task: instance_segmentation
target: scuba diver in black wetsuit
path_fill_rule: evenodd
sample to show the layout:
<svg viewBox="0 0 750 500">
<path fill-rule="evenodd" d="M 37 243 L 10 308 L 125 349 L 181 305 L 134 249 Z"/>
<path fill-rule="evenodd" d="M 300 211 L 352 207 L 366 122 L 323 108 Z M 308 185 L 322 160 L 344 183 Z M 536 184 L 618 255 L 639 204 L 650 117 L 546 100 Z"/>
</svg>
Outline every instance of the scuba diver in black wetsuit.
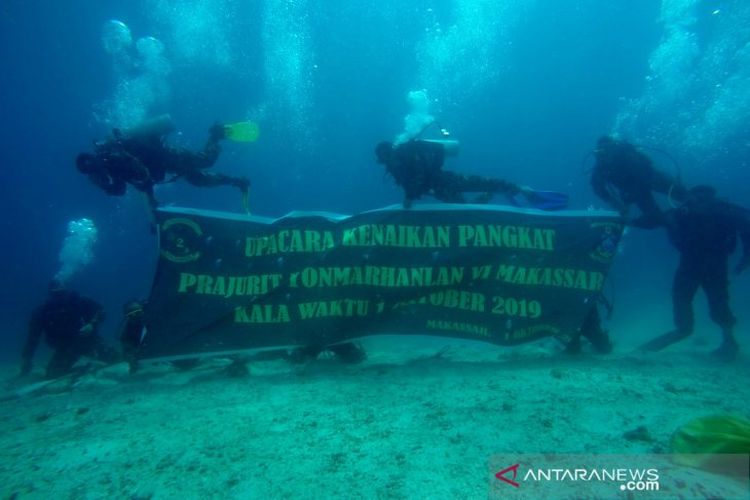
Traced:
<svg viewBox="0 0 750 500">
<path fill-rule="evenodd" d="M 494 194 L 503 194 L 512 199 L 515 195 L 522 194 L 538 208 L 551 210 L 561 208 L 567 203 L 567 196 L 562 193 L 538 192 L 501 179 L 470 175 L 464 175 L 442 169 L 445 156 L 457 146 L 456 141 L 440 141 L 413 139 L 396 146 L 386 141 L 379 143 L 375 150 L 377 162 L 384 165 L 387 173 L 391 175 L 399 186 L 404 190 L 403 208 L 410 208 L 414 200 L 426 195 L 431 195 L 441 201 L 449 203 L 467 203 L 464 194 L 469 192 L 480 193 L 473 203 L 487 203 Z"/>
<path fill-rule="evenodd" d="M 194 152 L 183 148 L 173 147 L 166 144 L 165 138 L 174 128 L 170 118 L 166 115 L 149 121 L 129 131 L 123 132 L 117 129 L 113 130 L 112 137 L 105 141 L 96 143 L 94 153 L 82 153 L 75 159 L 78 170 L 109 195 L 118 196 L 124 195 L 128 184 L 145 193 L 152 208 L 158 206 L 153 191 L 155 184 L 164 182 L 167 174 L 173 175 L 175 179 L 181 177 L 191 184 L 199 187 L 234 186 L 241 190 L 245 206 L 250 182 L 246 178 L 206 172 L 217 160 L 220 153 L 219 142 L 226 137 L 225 127 L 219 124 L 212 126 L 209 131 L 209 137 L 202 151 Z"/>
<path fill-rule="evenodd" d="M 409 104 L 409 114 L 404 117 L 404 130 L 398 135 L 393 143 L 384 141 L 376 145 L 375 152 L 377 162 L 385 166 L 387 172 L 404 191 L 403 207 L 409 209 L 414 201 L 425 195 L 430 195 L 445 203 L 466 203 L 464 193 L 476 193 L 480 195 L 471 203 L 488 203 L 495 194 L 505 194 L 513 205 L 519 204 L 513 197 L 519 194 L 523 194 L 530 206 L 544 210 L 557 210 L 567 206 L 568 198 L 564 193 L 536 191 L 504 180 L 473 175 L 464 175 L 442 169 L 445 157 L 457 155 L 459 142 L 450 138 L 450 134 L 430 112 L 432 102 L 425 89 L 410 91 L 406 97 Z M 430 139 L 425 137 L 431 130 L 440 132 L 437 139 Z"/>
<path fill-rule="evenodd" d="M 22 354 L 21 375 L 31 372 L 33 356 L 43 335 L 47 343 L 55 352 L 47 365 L 46 378 L 55 378 L 70 372 L 72 367 L 81 356 L 89 356 L 108 363 L 118 360 L 115 351 L 104 344 L 97 332 L 97 326 L 104 316 L 102 305 L 95 301 L 81 296 L 74 291 L 66 290 L 59 281 L 53 280 L 49 287 L 49 295 L 46 301 L 33 312 L 29 324 L 28 335 Z"/>
<path fill-rule="evenodd" d="M 604 136 L 598 140 L 595 156 L 596 161 L 591 174 L 591 185 L 596 195 L 619 211 L 624 215 L 631 204 L 637 205 L 641 212 L 640 216 L 630 220 L 629 224 L 638 227 L 652 227 L 665 224 L 666 220 L 653 195 L 654 192 L 662 193 L 679 202 L 686 200 L 687 191 L 678 179 L 672 177 L 656 169 L 649 158 L 629 143 Z"/>
<path fill-rule="evenodd" d="M 714 357 L 726 361 L 734 359 L 740 350 L 733 333 L 736 320 L 729 306 L 729 295 L 728 262 L 737 245 L 738 235 L 742 243 L 742 254 L 734 272 L 738 275 L 750 266 L 750 215 L 746 209 L 715 197 L 715 190 L 709 186 L 698 186 L 690 190 L 687 200 L 682 206 L 667 213 L 670 220 L 667 226 L 670 239 L 680 253 L 680 262 L 673 281 L 673 310 L 676 329 L 641 346 L 643 350 L 658 351 L 693 334 L 694 322 L 692 302 L 698 288 L 703 288 L 708 300 L 710 318 L 722 328 L 723 341 L 720 347 L 711 353 Z"/>
</svg>

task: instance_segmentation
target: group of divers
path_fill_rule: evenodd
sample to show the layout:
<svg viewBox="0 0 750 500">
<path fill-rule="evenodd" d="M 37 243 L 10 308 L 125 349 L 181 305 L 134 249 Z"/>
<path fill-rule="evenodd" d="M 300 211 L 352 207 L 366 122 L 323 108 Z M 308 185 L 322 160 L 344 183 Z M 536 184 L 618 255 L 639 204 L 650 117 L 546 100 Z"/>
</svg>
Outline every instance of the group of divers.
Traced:
<svg viewBox="0 0 750 500">
<path fill-rule="evenodd" d="M 707 297 L 711 319 L 721 328 L 722 342 L 711 355 L 724 362 L 737 358 L 739 346 L 734 334 L 736 320 L 729 305 L 729 259 L 741 239 L 743 252 L 733 271 L 738 275 L 750 265 L 750 218 L 748 210 L 718 197 L 713 187 L 704 185 L 687 188 L 679 178 L 658 170 L 643 150 L 626 141 L 604 136 L 596 144 L 590 182 L 595 194 L 620 213 L 625 225 L 646 229 L 664 228 L 680 257 L 672 288 L 674 329 L 640 346 L 642 351 L 658 351 L 691 335 L 694 329 L 693 298 L 700 287 Z M 197 152 L 170 145 L 166 136 L 175 129 L 170 119 L 165 116 L 150 120 L 130 130 L 114 130 L 106 140 L 94 144 L 93 151 L 79 154 L 76 159 L 77 170 L 109 195 L 123 196 L 129 186 L 145 194 L 152 209 L 158 206 L 153 189 L 158 184 L 183 179 L 196 187 L 231 186 L 240 189 L 245 209 L 250 183 L 248 179 L 208 171 L 219 158 L 221 140 L 235 138 L 242 141 L 242 124 L 211 126 L 205 148 Z M 32 312 L 22 353 L 21 376 L 31 372 L 33 356 L 42 337 L 54 352 L 46 368 L 46 378 L 55 378 L 74 372 L 74 366 L 83 355 L 108 363 L 128 361 L 131 373 L 138 369 L 138 354 L 147 322 L 143 302 L 135 300 L 125 303 L 120 338 L 122 353 L 106 344 L 96 331 L 104 316 L 102 305 L 65 287 L 63 283 L 52 280 L 46 301 Z M 527 205 L 547 210 L 565 208 L 568 197 L 561 193 L 538 191 L 501 179 L 456 173 L 443 169 L 444 158 L 453 154 L 457 144 L 443 128 L 437 139 L 425 138 L 426 127 L 414 136 L 393 142 L 380 142 L 375 149 L 375 159 L 404 191 L 403 207 L 408 210 L 414 201 L 426 195 L 447 203 L 487 203 L 496 195 L 503 195 L 515 206 L 524 197 Z M 613 349 L 607 331 L 603 330 L 595 306 L 565 349 L 569 352 L 580 352 L 582 337 L 588 340 L 595 351 L 606 354 Z M 351 342 L 329 346 L 308 346 L 283 354 L 291 361 L 311 360 L 327 349 L 345 362 L 358 362 L 367 357 L 361 347 Z M 656 200 L 656 194 L 669 199 L 671 208 L 664 211 Z"/>
</svg>

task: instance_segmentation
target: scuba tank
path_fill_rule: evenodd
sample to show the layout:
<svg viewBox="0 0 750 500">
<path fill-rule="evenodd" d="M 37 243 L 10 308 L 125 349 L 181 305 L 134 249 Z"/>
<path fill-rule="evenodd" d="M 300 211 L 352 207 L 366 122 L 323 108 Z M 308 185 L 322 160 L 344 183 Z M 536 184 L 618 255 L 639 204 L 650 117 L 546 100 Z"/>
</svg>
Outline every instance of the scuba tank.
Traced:
<svg viewBox="0 0 750 500">
<path fill-rule="evenodd" d="M 137 139 L 152 136 L 163 136 L 176 130 L 176 127 L 169 113 L 147 119 L 138 124 L 133 127 L 119 131 L 120 136 L 124 139 Z"/>
<path fill-rule="evenodd" d="M 459 148 L 460 144 L 458 140 L 452 139 L 419 139 L 420 141 L 432 143 L 439 144 L 443 146 L 444 153 L 446 157 L 457 156 L 459 152 Z"/>
<path fill-rule="evenodd" d="M 451 134 L 448 130 L 440 125 L 437 121 L 433 119 L 423 127 L 421 131 L 413 138 L 416 140 L 432 143 L 439 144 L 443 147 L 445 157 L 449 157 L 458 156 L 460 141 L 450 138 Z M 436 139 L 425 139 L 421 137 L 430 127 L 435 127 L 439 130 L 440 138 Z"/>
</svg>

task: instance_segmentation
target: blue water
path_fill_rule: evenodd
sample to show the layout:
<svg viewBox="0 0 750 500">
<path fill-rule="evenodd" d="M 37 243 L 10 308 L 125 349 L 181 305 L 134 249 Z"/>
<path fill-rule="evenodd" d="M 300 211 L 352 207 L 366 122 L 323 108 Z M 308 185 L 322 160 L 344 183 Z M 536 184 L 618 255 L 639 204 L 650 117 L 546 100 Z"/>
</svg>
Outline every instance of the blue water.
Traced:
<svg viewBox="0 0 750 500">
<path fill-rule="evenodd" d="M 261 125 L 261 139 L 253 144 L 227 144 L 215 170 L 252 179 L 252 212 L 270 216 L 309 209 L 351 213 L 399 202 L 402 196 L 374 161 L 372 150 L 377 141 L 393 138 L 402 128 L 408 90 L 427 88 L 440 122 L 462 141 L 462 153 L 445 168 L 502 177 L 535 187 L 569 192 L 575 209 L 602 204 L 592 195 L 581 162 L 601 134 L 616 132 L 640 144 L 658 147 L 675 158 L 686 184 L 710 183 L 731 200 L 747 204 L 750 101 L 750 8 L 744 0 L 724 1 L 587 0 L 539 1 L 428 0 L 371 2 L 292 0 L 234 1 L 230 0 L 36 1 L 7 0 L 0 5 L 0 120 L 4 172 L 0 210 L 2 242 L 0 304 L 4 356 L 15 361 L 30 310 L 45 297 L 46 284 L 59 268 L 58 256 L 69 221 L 88 216 L 99 227 L 93 260 L 71 279 L 71 286 L 103 302 L 109 314 L 103 334 L 114 332 L 124 300 L 147 295 L 156 258 L 155 239 L 149 232 L 145 204 L 135 193 L 123 198 L 106 197 L 75 170 L 74 157 L 115 126 L 127 125 L 141 116 L 169 112 L 179 127 L 176 143 L 199 148 L 211 123 L 253 119 Z M 619 317 L 629 317 L 658 303 L 665 327 L 670 325 L 669 286 L 677 256 L 660 233 L 632 232 L 614 269 Z M 177 183 L 156 192 L 161 203 L 233 211 L 240 209 L 236 193 L 227 189 L 200 189 Z M 129 26 L 134 41 L 151 35 L 165 48 L 156 58 L 139 57 L 132 47 L 129 64 L 103 50 L 102 29 L 113 18 Z M 742 321 L 750 286 L 745 276 L 733 289 L 735 309 Z M 675 168 L 665 155 L 654 153 L 654 159 L 667 170 Z"/>
</svg>

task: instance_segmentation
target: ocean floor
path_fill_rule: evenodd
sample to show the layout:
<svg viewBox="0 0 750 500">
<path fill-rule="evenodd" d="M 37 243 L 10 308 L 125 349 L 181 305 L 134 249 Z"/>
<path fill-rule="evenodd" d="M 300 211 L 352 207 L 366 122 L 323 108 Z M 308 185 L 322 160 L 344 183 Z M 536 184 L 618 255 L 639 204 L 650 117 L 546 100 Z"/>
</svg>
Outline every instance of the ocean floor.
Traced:
<svg viewBox="0 0 750 500">
<path fill-rule="evenodd" d="M 1 498 L 80 499 L 117 498 L 145 499 L 238 498 L 488 498 L 492 479 L 488 466 L 493 455 L 541 452 L 570 453 L 666 453 L 674 429 L 695 417 L 723 412 L 750 416 L 750 368 L 746 357 L 727 366 L 711 362 L 706 353 L 711 347 L 692 343 L 665 353 L 644 355 L 619 348 L 612 355 L 565 355 L 550 341 L 510 349 L 443 338 L 387 336 L 363 339 L 369 358 L 359 365 L 344 365 L 331 358 L 297 366 L 281 361 L 251 362 L 249 376 L 229 377 L 226 359 L 205 360 L 190 371 L 178 371 L 168 364 L 146 365 L 137 375 L 129 376 L 125 363 L 101 369 L 75 381 L 52 384 L 29 396 L 7 396 L 40 378 L 14 379 L 16 365 L 3 368 L 6 398 L 0 405 L 2 423 L 0 475 Z"/>
</svg>

